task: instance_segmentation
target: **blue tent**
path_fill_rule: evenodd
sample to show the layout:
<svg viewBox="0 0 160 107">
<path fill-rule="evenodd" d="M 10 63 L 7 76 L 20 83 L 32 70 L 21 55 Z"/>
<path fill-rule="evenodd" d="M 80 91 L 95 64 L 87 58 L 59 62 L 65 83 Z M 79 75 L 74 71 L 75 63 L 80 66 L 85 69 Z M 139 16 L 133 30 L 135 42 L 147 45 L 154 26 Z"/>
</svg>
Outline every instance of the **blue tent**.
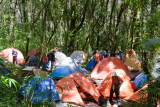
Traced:
<svg viewBox="0 0 160 107">
<path fill-rule="evenodd" d="M 56 68 L 50 75 L 51 78 L 60 79 L 70 74 L 75 73 L 77 72 L 73 70 L 73 69 L 68 66 L 60 66 Z"/>
<path fill-rule="evenodd" d="M 91 69 L 92 71 L 93 67 L 93 56 L 87 64 L 85 68 L 86 69 Z"/>
<path fill-rule="evenodd" d="M 100 52 L 101 56 L 101 60 L 104 58 L 102 57 L 106 54 L 104 52 Z"/>
<path fill-rule="evenodd" d="M 6 76 L 12 78 L 13 78 L 14 75 L 8 68 L 4 67 L 0 67 L 0 75 Z"/>
<path fill-rule="evenodd" d="M 82 74 L 87 74 L 89 72 L 85 71 L 87 70 L 83 68 L 76 63 L 75 60 L 70 57 L 67 57 L 59 64 L 63 66 L 64 64 L 64 66 L 68 66 L 75 70 L 76 71 Z"/>
<path fill-rule="evenodd" d="M 138 88 L 142 87 L 147 81 L 147 75 L 146 75 L 143 73 L 141 73 L 141 74 L 137 76 L 135 80 L 133 82 Z"/>
<path fill-rule="evenodd" d="M 50 101 L 60 100 L 60 98 L 58 94 L 58 92 L 55 86 L 54 81 L 50 78 L 43 78 L 39 76 L 35 76 L 37 77 L 34 77 L 30 80 L 26 82 L 24 86 L 19 90 L 19 93 L 23 95 L 23 96 L 29 100 L 31 97 L 32 99 L 32 103 L 34 104 L 39 102 L 43 102 Z"/>
</svg>

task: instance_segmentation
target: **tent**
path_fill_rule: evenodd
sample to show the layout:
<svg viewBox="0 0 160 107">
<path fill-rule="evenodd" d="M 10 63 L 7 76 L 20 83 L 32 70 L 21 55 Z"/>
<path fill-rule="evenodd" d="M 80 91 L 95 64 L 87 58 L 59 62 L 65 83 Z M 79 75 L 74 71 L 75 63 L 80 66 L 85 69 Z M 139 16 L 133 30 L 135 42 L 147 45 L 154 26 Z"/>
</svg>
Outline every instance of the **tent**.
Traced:
<svg viewBox="0 0 160 107">
<path fill-rule="evenodd" d="M 118 58 L 114 57 L 108 57 L 103 59 L 99 62 L 101 63 L 98 63 L 92 71 L 91 74 L 91 78 L 96 79 L 105 79 L 108 73 L 114 69 L 120 69 L 124 70 L 124 71 L 129 79 L 131 78 L 130 72 L 129 71 L 127 67 L 124 63 L 123 61 Z"/>
<path fill-rule="evenodd" d="M 13 49 L 18 52 L 17 58 L 18 64 L 22 64 L 26 61 L 24 61 L 24 57 L 22 53 L 22 51 L 21 53 L 18 49 L 12 48 L 6 48 L 8 49 L 3 49 L 5 50 L 1 51 L 0 56 L 4 57 L 9 61 L 12 63 L 13 63 L 13 59 L 12 52 Z"/>
<path fill-rule="evenodd" d="M 92 71 L 93 67 L 93 57 L 92 57 L 85 67 L 85 69 L 91 69 Z"/>
<path fill-rule="evenodd" d="M 62 66 L 69 66 L 70 67 L 75 71 L 79 72 L 83 74 L 86 74 L 87 72 L 85 69 L 81 68 L 82 67 L 78 65 L 75 61 L 75 60 L 70 57 L 66 57 L 60 64 Z"/>
<path fill-rule="evenodd" d="M 39 48 L 34 48 L 28 52 L 27 57 L 30 56 L 40 56 L 41 54 L 41 49 Z"/>
<path fill-rule="evenodd" d="M 127 56 L 125 62 L 128 67 L 128 68 L 136 70 L 141 70 L 141 63 L 140 62 L 135 55 L 131 55 L 133 56 L 128 57 L 130 56 Z"/>
<path fill-rule="evenodd" d="M 101 51 L 100 53 L 101 55 L 101 60 L 102 60 L 105 54 L 105 53 Z"/>
<path fill-rule="evenodd" d="M 54 82 L 51 78 L 43 78 L 39 76 L 35 76 L 37 77 L 34 77 L 25 83 L 25 84 L 19 91 L 19 93 L 29 100 L 31 100 L 33 104 L 40 102 L 52 101 L 59 100 L 60 100 L 60 98 L 56 89 Z"/>
<path fill-rule="evenodd" d="M 60 66 L 56 68 L 50 75 L 51 78 L 60 79 L 70 74 L 75 73 L 77 72 L 73 70 L 73 69 L 68 66 Z"/>
<path fill-rule="evenodd" d="M 39 59 L 35 56 L 30 56 L 27 62 L 27 65 L 30 66 L 38 67 L 39 63 Z"/>
<path fill-rule="evenodd" d="M 12 70 L 7 69 L 9 68 L 3 67 L 1 65 L 0 70 L 0 77 L 1 75 L 6 76 L 12 78 L 14 77 L 14 74 L 10 71 Z"/>
<path fill-rule="evenodd" d="M 56 66 L 60 65 L 61 62 L 63 62 L 63 60 L 67 57 L 64 53 L 57 51 L 55 53 L 55 60 L 56 58 L 55 64 Z"/>
<path fill-rule="evenodd" d="M 145 85 L 139 90 L 134 93 L 133 93 L 130 95 L 124 98 L 125 100 L 134 101 L 138 103 L 145 103 L 147 100 L 148 95 L 147 91 L 148 85 L 147 84 Z"/>
<path fill-rule="evenodd" d="M 72 58 L 77 62 L 75 63 L 81 64 L 85 62 L 86 58 L 86 54 L 82 51 L 75 51 L 71 54 L 71 58 Z"/>
<path fill-rule="evenodd" d="M 92 71 L 93 67 L 93 58 L 92 56 L 90 60 L 85 67 L 85 69 L 91 69 Z M 100 52 L 101 56 L 101 59 L 102 61 L 104 54 L 105 56 L 104 52 Z"/>
<path fill-rule="evenodd" d="M 62 101 L 65 102 L 76 103 L 76 104 L 84 106 L 84 104 L 83 100 L 87 99 L 91 99 L 97 102 L 98 102 L 98 97 L 99 99 L 100 94 L 94 85 L 91 80 L 90 80 L 85 76 L 80 73 L 75 73 L 71 74 L 67 76 L 66 77 L 61 79 L 57 82 L 56 87 L 59 93 L 59 95 Z"/>
<path fill-rule="evenodd" d="M 112 78 L 111 76 L 112 72 L 116 72 L 117 76 L 119 76 L 123 81 L 123 82 L 120 87 L 120 97 L 126 97 L 133 93 L 134 91 L 134 89 L 138 89 L 128 78 L 124 70 L 120 69 L 114 69 L 116 70 L 112 70 L 111 73 L 110 71 L 104 80 L 102 81 L 101 86 L 100 84 L 97 88 L 101 94 L 105 97 L 110 97 L 110 91 L 112 83 Z M 112 96 L 115 97 L 115 94 Z"/>
<path fill-rule="evenodd" d="M 158 62 L 153 66 L 152 71 L 152 76 L 153 78 L 157 78 L 160 77 L 160 61 Z"/>
<path fill-rule="evenodd" d="M 138 75 L 133 82 L 138 88 L 142 87 L 147 81 L 147 75 L 146 75 L 143 73 L 142 73 Z"/>
</svg>

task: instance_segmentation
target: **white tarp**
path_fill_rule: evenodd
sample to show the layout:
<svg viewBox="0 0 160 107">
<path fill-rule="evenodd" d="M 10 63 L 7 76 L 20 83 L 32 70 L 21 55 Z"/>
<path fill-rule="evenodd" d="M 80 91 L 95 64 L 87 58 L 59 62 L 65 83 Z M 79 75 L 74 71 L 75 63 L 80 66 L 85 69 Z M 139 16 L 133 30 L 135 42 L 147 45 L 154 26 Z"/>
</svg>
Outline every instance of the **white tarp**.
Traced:
<svg viewBox="0 0 160 107">
<path fill-rule="evenodd" d="M 78 65 L 75 61 L 75 60 L 70 57 L 66 57 L 62 63 L 60 64 L 62 65 L 69 66 L 74 70 L 83 74 L 86 74 L 87 72 L 84 68 L 80 68 L 82 67 Z"/>
<path fill-rule="evenodd" d="M 55 53 L 55 57 L 56 61 L 55 62 L 55 66 L 61 65 L 59 64 L 67 57 L 64 53 L 56 51 L 58 52 Z"/>
</svg>

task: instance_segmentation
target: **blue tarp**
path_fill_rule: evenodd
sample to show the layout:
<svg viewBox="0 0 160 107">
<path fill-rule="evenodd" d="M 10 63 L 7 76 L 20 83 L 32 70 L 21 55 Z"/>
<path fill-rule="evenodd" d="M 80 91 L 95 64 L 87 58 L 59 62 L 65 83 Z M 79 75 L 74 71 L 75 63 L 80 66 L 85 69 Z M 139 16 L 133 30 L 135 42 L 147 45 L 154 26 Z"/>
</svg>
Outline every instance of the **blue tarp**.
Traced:
<svg viewBox="0 0 160 107">
<path fill-rule="evenodd" d="M 85 68 L 86 69 L 91 69 L 92 71 L 93 67 L 93 56 L 87 64 Z"/>
<path fill-rule="evenodd" d="M 13 78 L 14 74 L 8 69 L 5 67 L 0 67 L 0 75 L 6 76 L 12 78 Z"/>
<path fill-rule="evenodd" d="M 77 72 L 73 70 L 73 69 L 68 66 L 60 66 L 56 68 L 50 75 L 51 78 L 60 79 L 70 74 L 75 73 Z"/>
<path fill-rule="evenodd" d="M 143 72 L 142 74 L 138 75 L 134 81 L 132 82 L 139 88 L 141 88 L 147 81 L 147 74 L 146 76 Z"/>
<path fill-rule="evenodd" d="M 32 99 L 32 103 L 34 104 L 38 102 L 42 102 L 51 101 L 60 100 L 60 98 L 58 94 L 58 92 L 55 86 L 54 81 L 50 78 L 43 78 L 39 76 L 35 76 L 37 77 L 34 77 L 30 80 L 26 82 L 24 86 L 19 90 L 19 93 L 23 95 L 23 96 L 29 100 L 31 97 Z"/>
</svg>

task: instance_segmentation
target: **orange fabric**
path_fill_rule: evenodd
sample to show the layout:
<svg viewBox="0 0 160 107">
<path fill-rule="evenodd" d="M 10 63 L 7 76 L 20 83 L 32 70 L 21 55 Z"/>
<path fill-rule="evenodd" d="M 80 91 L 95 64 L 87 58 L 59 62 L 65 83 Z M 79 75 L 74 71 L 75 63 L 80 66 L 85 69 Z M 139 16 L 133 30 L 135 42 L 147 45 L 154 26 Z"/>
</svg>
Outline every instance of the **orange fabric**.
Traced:
<svg viewBox="0 0 160 107">
<path fill-rule="evenodd" d="M 133 55 L 135 52 L 132 48 L 129 52 L 130 55 Z"/>
<path fill-rule="evenodd" d="M 110 71 L 104 80 L 102 81 L 101 86 L 100 84 L 97 88 L 102 95 L 106 97 L 110 97 L 110 91 L 112 83 L 112 78 L 111 76 L 112 72 L 116 72 L 117 76 L 119 76 L 123 81 L 123 82 L 120 87 L 120 97 L 126 97 L 133 93 L 133 89 L 131 83 L 131 82 L 128 78 L 124 70 L 120 69 L 114 69 L 116 70 L 112 70 L 111 73 Z M 115 97 L 115 94 L 112 96 Z"/>
<path fill-rule="evenodd" d="M 36 56 L 34 55 L 39 54 L 40 56 L 41 52 L 40 54 L 41 51 L 40 50 L 42 49 L 38 48 L 34 48 L 28 52 L 27 56 Z"/>
<path fill-rule="evenodd" d="M 98 102 L 98 97 L 99 99 L 100 94 L 99 92 L 91 81 L 85 76 L 80 73 L 73 73 L 75 74 L 71 74 L 63 78 L 57 82 L 56 87 L 59 93 L 60 97 L 63 102 L 70 102 L 78 104 L 84 106 L 84 102 L 83 102 L 81 97 L 82 96 L 83 97 L 85 98 L 85 95 L 81 93 L 81 95 L 80 97 L 80 95 L 77 89 L 76 85 L 78 85 L 82 92 L 83 90 L 83 92 L 88 94 L 92 96 L 93 96 L 94 100 Z"/>
<path fill-rule="evenodd" d="M 94 56 L 95 61 L 100 61 L 101 57 L 101 54 L 100 53 L 96 53 Z"/>
<path fill-rule="evenodd" d="M 47 54 L 46 54 L 43 59 L 43 64 L 46 64 L 48 60 Z"/>
<path fill-rule="evenodd" d="M 125 100 L 130 100 L 135 101 L 139 103 L 145 103 L 143 102 L 147 101 L 148 94 L 146 88 L 147 90 L 148 86 L 147 84 L 144 86 L 139 90 L 134 93 L 133 93 L 125 98 Z"/>
<path fill-rule="evenodd" d="M 114 57 L 107 57 L 109 58 L 105 58 L 100 61 L 101 62 L 97 64 L 94 68 L 91 74 L 91 78 L 96 79 L 105 79 L 108 73 L 114 69 L 123 69 L 129 79 L 131 78 L 130 72 L 129 71 L 127 67 L 123 61 L 118 58 Z"/>
<path fill-rule="evenodd" d="M 26 61 L 24 61 L 24 57 L 22 53 L 18 50 L 14 48 L 7 48 L 8 49 L 4 49 L 0 54 L 0 56 L 4 57 L 9 61 L 12 63 L 13 63 L 13 59 L 12 50 L 15 49 L 13 50 L 17 51 L 18 55 L 17 53 L 17 60 L 18 64 L 22 64 Z"/>
</svg>

